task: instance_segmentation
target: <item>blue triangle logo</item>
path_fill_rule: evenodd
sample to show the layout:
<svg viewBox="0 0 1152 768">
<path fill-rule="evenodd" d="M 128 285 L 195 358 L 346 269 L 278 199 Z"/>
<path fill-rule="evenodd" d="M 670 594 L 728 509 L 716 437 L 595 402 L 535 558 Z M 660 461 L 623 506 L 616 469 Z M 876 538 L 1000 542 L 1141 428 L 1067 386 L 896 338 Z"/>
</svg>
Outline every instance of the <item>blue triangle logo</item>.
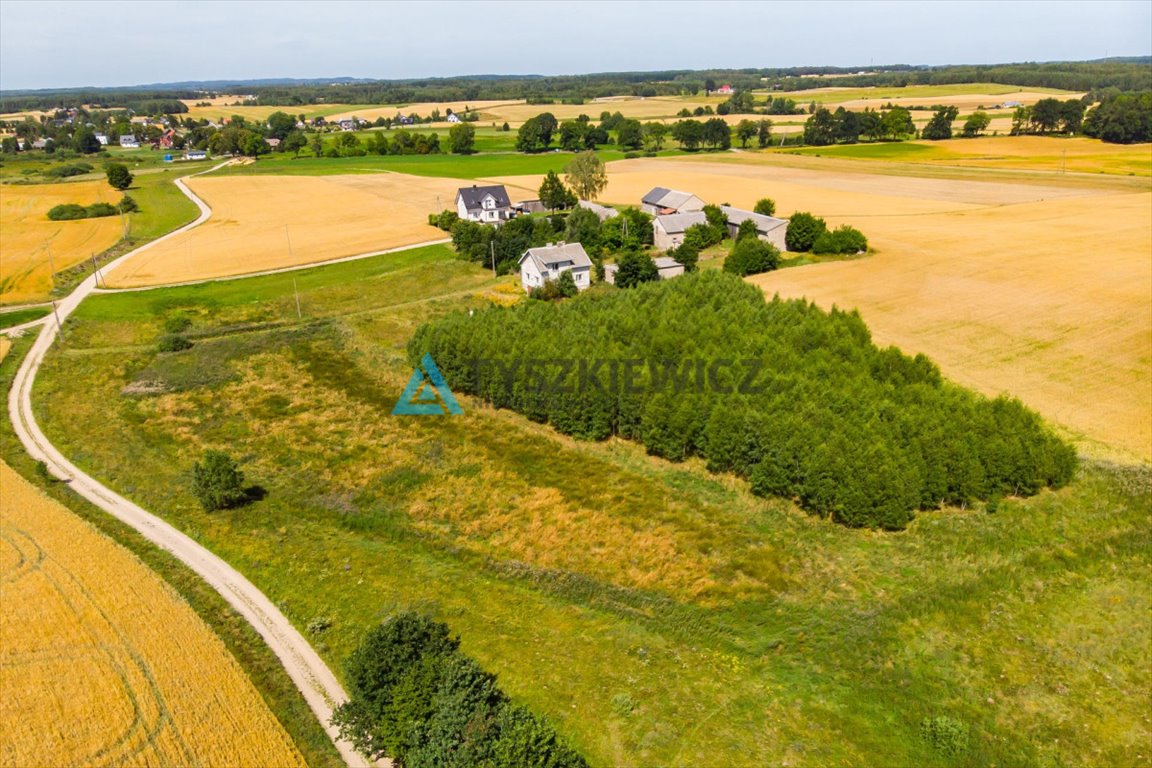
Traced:
<svg viewBox="0 0 1152 768">
<path fill-rule="evenodd" d="M 407 384 L 393 410 L 392 415 L 440 415 L 451 414 L 458 415 L 464 413 L 430 355 L 426 353 Z"/>
</svg>

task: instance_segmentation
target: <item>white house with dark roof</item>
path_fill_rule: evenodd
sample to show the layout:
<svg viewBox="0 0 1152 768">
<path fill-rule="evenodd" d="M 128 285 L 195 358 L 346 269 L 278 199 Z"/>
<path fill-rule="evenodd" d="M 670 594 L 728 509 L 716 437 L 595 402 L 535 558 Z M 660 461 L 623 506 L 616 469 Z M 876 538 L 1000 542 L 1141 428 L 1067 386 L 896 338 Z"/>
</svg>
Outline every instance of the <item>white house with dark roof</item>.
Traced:
<svg viewBox="0 0 1152 768">
<path fill-rule="evenodd" d="M 475 186 L 459 188 L 456 198 L 457 212 L 460 218 L 485 223 L 498 223 L 510 219 L 514 214 L 508 195 L 504 185 Z"/>
<path fill-rule="evenodd" d="M 705 205 L 704 201 L 691 193 L 659 187 L 655 187 L 641 199 L 641 211 L 653 215 L 661 215 L 702 211 Z"/>
<path fill-rule="evenodd" d="M 543 286 L 545 282 L 558 280 L 562 273 L 570 271 L 577 289 L 582 291 L 590 287 L 592 263 L 581 244 L 561 242 L 540 247 L 527 249 L 519 261 L 522 286 L 527 293 L 534 288 Z"/>
<path fill-rule="evenodd" d="M 694 212 L 657 215 L 653 221 L 653 242 L 655 247 L 660 250 L 667 250 L 678 247 L 682 244 L 687 229 L 696 224 L 707 224 L 707 216 L 701 211 L 692 211 Z"/>
<path fill-rule="evenodd" d="M 789 220 L 781 219 L 727 206 L 720 206 L 720 210 L 727 216 L 729 236 L 735 238 L 741 223 L 747 220 L 752 220 L 756 225 L 758 238 L 773 245 L 782 251 L 786 250 L 785 237 Z"/>
</svg>

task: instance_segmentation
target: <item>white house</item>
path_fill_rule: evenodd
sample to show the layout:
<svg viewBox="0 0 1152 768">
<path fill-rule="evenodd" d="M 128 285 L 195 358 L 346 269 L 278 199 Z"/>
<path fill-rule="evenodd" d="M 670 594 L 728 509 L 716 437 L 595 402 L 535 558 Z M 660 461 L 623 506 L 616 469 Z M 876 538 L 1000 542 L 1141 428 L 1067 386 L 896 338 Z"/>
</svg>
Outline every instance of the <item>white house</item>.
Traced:
<svg viewBox="0 0 1152 768">
<path fill-rule="evenodd" d="M 191 149 L 186 151 L 183 159 L 193 161 L 207 159 L 207 153 L 205 150 Z"/>
<path fill-rule="evenodd" d="M 135 136 L 131 134 L 121 135 L 119 140 L 121 148 L 139 148 L 140 146 Z"/>
<path fill-rule="evenodd" d="M 526 292 L 538 287 L 543 286 L 545 282 L 558 280 L 562 273 L 571 272 L 573 279 L 578 290 L 586 290 L 590 285 L 592 263 L 580 243 L 560 243 L 529 249 L 521 256 L 519 263 L 522 286 Z"/>
<path fill-rule="evenodd" d="M 109 138 L 106 134 L 100 133 L 95 133 L 94 136 L 98 142 L 102 146 L 107 146 L 109 143 Z"/>
<path fill-rule="evenodd" d="M 656 215 L 701 211 L 704 207 L 704 202 L 694 194 L 660 187 L 655 187 L 641 199 L 641 210 L 647 214 Z"/>
<path fill-rule="evenodd" d="M 461 122 L 461 118 L 455 113 L 450 113 L 447 115 L 446 122 L 455 124 Z"/>
<path fill-rule="evenodd" d="M 786 251 L 785 237 L 788 223 L 787 219 L 781 219 L 727 206 L 720 206 L 721 211 L 725 214 L 728 220 L 728 229 L 730 237 L 735 238 L 741 223 L 747 220 L 752 220 L 756 225 L 758 238 L 773 245 L 781 251 Z"/>
<path fill-rule="evenodd" d="M 692 226 L 698 224 L 707 224 L 707 217 L 701 210 L 687 213 L 677 213 L 656 216 L 653 223 L 654 246 L 660 250 L 667 250 L 678 247 L 683 243 L 685 232 Z"/>
<path fill-rule="evenodd" d="M 507 192 L 503 185 L 480 186 L 475 185 L 471 187 L 459 188 L 456 198 L 457 212 L 460 218 L 485 223 L 499 223 L 512 218 L 513 212 Z"/>
</svg>

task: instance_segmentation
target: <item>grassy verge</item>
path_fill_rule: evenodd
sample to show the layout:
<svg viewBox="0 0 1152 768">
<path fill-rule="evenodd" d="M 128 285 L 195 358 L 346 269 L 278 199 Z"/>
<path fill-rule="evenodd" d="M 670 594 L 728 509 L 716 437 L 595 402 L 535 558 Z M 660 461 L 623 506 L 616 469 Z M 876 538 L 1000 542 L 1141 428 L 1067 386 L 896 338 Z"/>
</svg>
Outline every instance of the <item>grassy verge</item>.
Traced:
<svg viewBox="0 0 1152 768">
<path fill-rule="evenodd" d="M 39 306 L 3 312 L 0 312 L 0 329 L 8 328 L 42 318 L 52 311 L 50 306 Z"/>
<path fill-rule="evenodd" d="M 1151 541 L 1149 471 L 1092 464 L 1065 490 L 1001 503 L 994 514 L 956 509 L 924 514 L 903 534 L 852 531 L 803 515 L 786 501 L 757 499 L 736 479 L 650 458 L 632 443 L 577 443 L 507 411 L 493 411 L 463 398 L 464 416 L 393 418 L 391 409 L 410 374 L 403 347 L 418 323 L 439 313 L 482 306 L 493 281 L 483 269 L 453 260 L 447 248 L 431 248 L 309 270 L 298 275 L 305 320 L 297 322 L 289 279 L 275 276 L 91 298 L 70 321 L 69 345 L 50 354 L 34 397 L 39 419 L 58 447 L 103 481 L 161 515 L 232 563 L 277 602 L 302 632 L 317 617 L 332 621 L 313 641 L 336 670 L 367 628 L 398 608 L 432 613 L 461 634 L 465 651 L 496 672 L 513 698 L 546 715 L 597 765 L 1061 765 L 1147 764 L 1152 597 L 1145 584 Z M 189 493 L 185 471 L 209 446 L 231 451 L 268 497 L 240 509 L 205 515 Z M 970 742 L 956 757 L 921 734 L 923 720 L 945 716 L 968 726 Z M 154 346 L 166 320 L 178 313 L 191 318 L 192 350 L 164 356 Z"/>
<path fill-rule="evenodd" d="M 278 719 L 310 766 L 337 768 L 345 764 L 276 656 L 243 617 L 232 609 L 221 596 L 192 571 L 167 552 L 157 547 L 131 528 L 100 510 L 73 492 L 66 483 L 45 481 L 37 470 L 36 465 L 20 444 L 6 416 L 0 423 L 0 456 L 19 473 L 104 534 L 128 549 L 176 590 L 219 637 L 243 668 L 274 715 Z M 7 393 L 18 366 L 36 337 L 32 333 L 14 341 L 12 349 L 0 364 L 0 389 Z"/>
</svg>

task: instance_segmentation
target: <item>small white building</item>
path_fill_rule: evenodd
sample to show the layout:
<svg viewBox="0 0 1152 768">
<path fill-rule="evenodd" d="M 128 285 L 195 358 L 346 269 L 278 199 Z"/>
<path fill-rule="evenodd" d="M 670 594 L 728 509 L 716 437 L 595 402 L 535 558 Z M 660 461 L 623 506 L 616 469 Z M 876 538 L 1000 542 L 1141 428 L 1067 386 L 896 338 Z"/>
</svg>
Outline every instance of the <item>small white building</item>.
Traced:
<svg viewBox="0 0 1152 768">
<path fill-rule="evenodd" d="M 579 200 L 577 204 L 580 207 L 591 211 L 596 214 L 600 221 L 603 222 L 609 219 L 617 217 L 619 213 L 616 209 L 585 200 Z"/>
<path fill-rule="evenodd" d="M 192 149 L 185 152 L 184 159 L 192 161 L 199 160 L 205 160 L 208 156 L 206 150 Z"/>
<path fill-rule="evenodd" d="M 519 263 L 522 286 L 527 293 L 534 288 L 543 286 L 545 282 L 558 280 L 562 273 L 571 272 L 573 279 L 578 290 L 586 290 L 591 284 L 591 271 L 592 263 L 580 243 L 559 243 L 528 249 L 521 257 Z"/>
<path fill-rule="evenodd" d="M 659 187 L 655 187 L 641 199 L 641 210 L 651 215 L 661 215 L 699 211 L 703 210 L 705 203 L 699 198 L 691 193 Z"/>
<path fill-rule="evenodd" d="M 701 211 L 658 215 L 653 221 L 653 242 L 655 247 L 660 250 L 669 250 L 680 246 L 683 242 L 686 231 L 692 226 L 698 224 L 707 224 L 707 216 Z"/>
<path fill-rule="evenodd" d="M 499 223 L 510 219 L 514 214 L 507 192 L 504 185 L 475 186 L 459 188 L 456 198 L 457 212 L 460 218 L 485 223 Z"/>
<path fill-rule="evenodd" d="M 455 113 L 450 113 L 447 115 L 446 122 L 456 124 L 462 122 L 461 118 Z"/>
<path fill-rule="evenodd" d="M 788 221 L 785 219 L 781 219 L 727 206 L 720 206 L 720 210 L 727 216 L 729 237 L 735 238 L 741 224 L 747 220 L 752 220 L 756 225 L 758 238 L 773 245 L 781 251 L 787 250 L 785 239 Z"/>
<path fill-rule="evenodd" d="M 659 279 L 664 280 L 670 279 L 684 274 L 685 269 L 683 265 L 672 258 L 666 256 L 664 257 L 658 257 L 653 260 L 658 270 Z"/>
<path fill-rule="evenodd" d="M 135 136 L 130 134 L 120 136 L 119 142 L 121 147 L 135 149 L 141 147 Z"/>
<path fill-rule="evenodd" d="M 109 138 L 106 134 L 100 133 L 95 133 L 94 136 L 98 142 L 102 146 L 107 146 L 109 143 Z"/>
</svg>

